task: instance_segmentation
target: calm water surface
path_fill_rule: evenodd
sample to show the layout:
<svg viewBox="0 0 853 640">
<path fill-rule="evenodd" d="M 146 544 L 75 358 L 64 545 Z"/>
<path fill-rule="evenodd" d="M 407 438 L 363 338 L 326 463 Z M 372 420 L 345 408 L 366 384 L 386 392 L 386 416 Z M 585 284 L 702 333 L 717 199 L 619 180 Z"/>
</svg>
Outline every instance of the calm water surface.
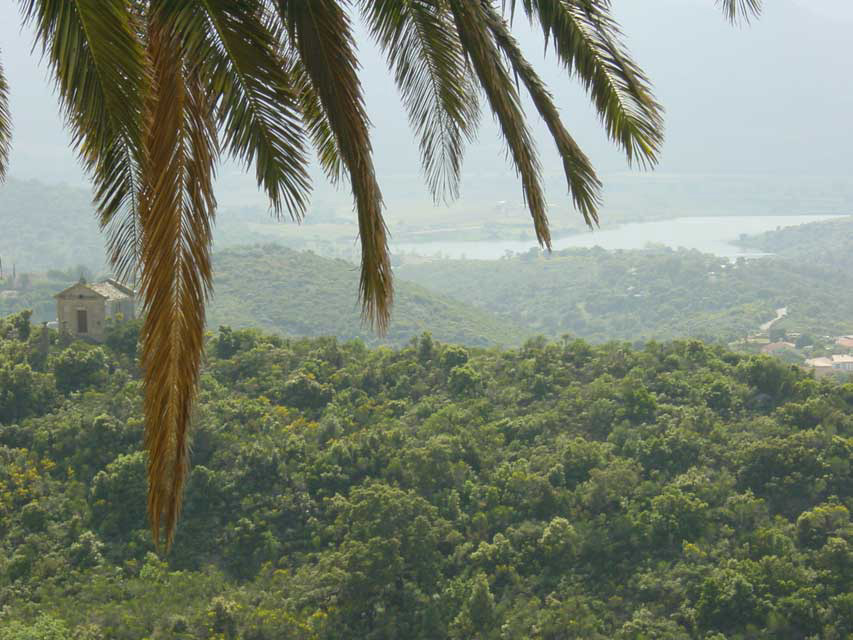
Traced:
<svg viewBox="0 0 853 640">
<path fill-rule="evenodd" d="M 793 215 L 789 216 L 744 216 L 688 217 L 657 221 L 631 223 L 607 230 L 589 231 L 554 239 L 553 244 L 554 250 L 578 247 L 590 248 L 597 246 L 607 250 L 643 249 L 650 245 L 663 245 L 676 249 L 680 248 L 693 249 L 727 258 L 752 257 L 763 255 L 734 244 L 742 234 L 751 235 L 781 228 L 842 217 L 833 215 Z M 501 240 L 497 241 L 448 241 L 392 244 L 392 250 L 403 253 L 413 253 L 424 256 L 438 256 L 487 260 L 500 258 L 508 252 L 523 253 L 536 246 L 534 241 Z"/>
</svg>

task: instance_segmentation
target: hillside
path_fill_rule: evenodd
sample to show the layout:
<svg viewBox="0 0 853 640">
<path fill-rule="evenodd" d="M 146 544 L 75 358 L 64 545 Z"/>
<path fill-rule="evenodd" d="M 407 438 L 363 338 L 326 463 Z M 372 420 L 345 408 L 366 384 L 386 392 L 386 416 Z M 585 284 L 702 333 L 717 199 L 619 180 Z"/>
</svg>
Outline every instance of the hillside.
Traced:
<svg viewBox="0 0 853 640">
<path fill-rule="evenodd" d="M 397 281 L 392 322 L 386 335 L 380 336 L 362 322 L 357 296 L 358 270 L 351 262 L 320 257 L 312 252 L 299 252 L 276 245 L 269 246 L 228 249 L 214 254 L 215 272 L 214 295 L 208 307 L 208 327 L 215 330 L 221 325 L 239 327 L 256 327 L 290 336 L 335 336 L 345 340 L 358 338 L 369 344 L 403 344 L 425 331 L 431 331 L 437 339 L 475 346 L 518 345 L 527 334 L 509 320 L 499 319 L 493 314 L 402 280 Z M 0 281 L 0 316 L 28 309 L 33 311 L 32 320 L 36 325 L 56 318 L 54 294 L 77 281 L 82 273 L 91 281 L 94 275 L 85 267 L 64 271 L 52 270 L 45 273 L 19 275 L 14 286 L 10 278 Z"/>
<path fill-rule="evenodd" d="M 317 336 L 332 335 L 344 340 L 359 338 L 369 344 L 387 343 L 403 344 L 425 331 L 430 331 L 439 340 L 482 346 L 519 344 L 524 334 L 512 321 L 498 319 L 492 314 L 398 278 L 395 283 L 395 299 L 392 321 L 386 336 L 382 339 L 362 323 L 358 294 L 358 267 L 344 260 L 324 258 L 310 252 L 299 252 L 276 245 L 237 248 L 216 252 L 214 259 L 214 296 L 209 307 L 208 326 L 256 327 L 292 336 Z"/>
<path fill-rule="evenodd" d="M 61 269 L 83 265 L 99 271 L 105 263 L 104 241 L 93 212 L 90 194 L 86 191 L 62 185 L 50 185 L 35 181 L 23 181 L 11 179 L 0 187 L 0 217 L 4 230 L 0 235 L 0 258 L 3 262 L 4 276 L 15 265 L 19 272 L 31 272 Z"/>
<path fill-rule="evenodd" d="M 429 328 L 432 317 L 442 318 L 437 330 L 442 339 L 473 344 L 516 344 L 526 335 L 544 334 L 556 338 L 568 332 L 598 342 L 616 339 L 635 341 L 693 336 L 725 342 L 741 339 L 772 317 L 776 308 L 787 307 L 789 314 L 776 328 L 819 336 L 853 333 L 853 299 L 844 295 L 853 267 L 853 218 L 799 226 L 741 240 L 749 246 L 778 256 L 730 266 L 715 257 L 682 251 L 646 251 L 611 253 L 594 250 L 566 250 L 547 258 L 528 255 L 511 260 L 404 263 L 396 271 L 400 283 L 395 318 L 387 342 L 399 344 Z M 272 228 L 256 222 L 268 218 L 247 207 L 222 212 L 217 221 L 215 247 L 220 252 L 217 296 L 211 308 L 210 325 L 258 326 L 288 334 L 358 336 L 375 345 L 377 337 L 361 325 L 356 302 L 356 275 L 348 263 L 265 248 L 266 257 L 240 249 L 229 255 L 226 247 L 258 241 Z M 0 254 L 4 279 L 0 280 L 0 315 L 32 307 L 34 322 L 54 319 L 52 295 L 85 272 L 103 272 L 103 237 L 98 231 L 86 190 L 11 180 L 0 189 L 0 220 L 15 233 L 0 233 Z M 313 243 L 330 251 L 340 247 L 341 228 L 334 234 L 328 224 L 292 228 L 280 225 L 288 242 Z M 28 274 L 21 282 L 9 282 L 13 264 L 19 276 Z M 238 272 L 245 267 L 247 280 Z"/>
<path fill-rule="evenodd" d="M 692 251 L 653 250 L 608 252 L 597 248 L 565 250 L 549 255 L 530 254 L 494 261 L 461 260 L 408 262 L 398 269 L 399 276 L 495 313 L 530 330 L 556 337 L 568 332 L 595 341 L 665 339 L 688 336 L 728 342 L 757 331 L 759 325 L 773 317 L 775 308 L 788 307 L 788 315 L 782 324 L 787 330 L 836 335 L 853 331 L 853 299 L 838 294 L 845 288 L 849 272 L 833 271 L 829 265 L 803 259 L 768 258 L 730 263 L 717 257 Z M 853 235 L 842 241 L 853 253 Z"/>
<path fill-rule="evenodd" d="M 789 227 L 741 239 L 742 245 L 762 251 L 776 254 L 787 259 L 801 261 L 806 268 L 821 268 L 830 272 L 842 273 L 848 276 L 853 270 L 853 215 L 844 218 Z"/>
<path fill-rule="evenodd" d="M 132 334 L 115 333 L 105 347 L 68 344 L 10 317 L 0 331 L 0 640 L 146 639 L 313 640 L 367 639 L 596 640 L 764 638 L 848 638 L 852 632 L 853 528 L 849 517 L 853 504 L 853 386 L 816 381 L 800 370 L 772 359 L 738 354 L 694 341 L 649 345 L 641 351 L 617 344 L 595 347 L 579 341 L 533 341 L 514 351 L 467 349 L 423 338 L 401 351 L 323 339 L 287 340 L 253 331 L 222 331 L 209 342 L 193 436 L 193 465 L 175 545 L 168 557 L 154 555 L 145 519 L 145 457 L 141 452 L 140 383 L 126 353 L 133 352 Z"/>
<path fill-rule="evenodd" d="M 561 251 L 549 257 L 532 254 L 498 261 L 432 261 L 403 264 L 396 269 L 397 294 L 392 325 L 384 339 L 362 324 L 357 299 L 357 269 L 352 263 L 275 246 L 226 249 L 215 253 L 215 286 L 207 323 L 214 330 L 220 325 L 261 328 L 287 335 L 335 335 L 342 339 L 360 338 L 369 344 L 401 344 L 430 329 L 438 339 L 472 345 L 517 344 L 526 336 L 541 334 L 557 338 L 568 333 L 597 342 L 619 339 L 633 342 L 691 337 L 723 342 L 738 341 L 754 333 L 783 306 L 789 313 L 773 328 L 819 336 L 853 334 L 853 298 L 837 294 L 846 288 L 850 272 L 817 259 L 780 257 L 731 263 L 695 252 L 662 250 L 607 252 L 598 249 Z M 53 294 L 79 278 L 78 269 L 20 276 L 14 288 L 8 278 L 0 283 L 0 314 L 32 308 L 35 323 L 54 319 Z M 851 243 L 840 232 L 827 249 L 840 257 Z"/>
</svg>

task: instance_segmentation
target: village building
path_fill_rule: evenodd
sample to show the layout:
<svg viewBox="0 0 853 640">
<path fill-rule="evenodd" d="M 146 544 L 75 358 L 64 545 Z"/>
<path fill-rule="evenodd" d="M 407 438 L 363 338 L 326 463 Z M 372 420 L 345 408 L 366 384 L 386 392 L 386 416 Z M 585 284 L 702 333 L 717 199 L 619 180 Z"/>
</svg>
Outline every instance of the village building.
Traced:
<svg viewBox="0 0 853 640">
<path fill-rule="evenodd" d="M 836 345 L 845 348 L 853 348 L 853 335 L 844 335 L 846 336 L 841 336 L 836 339 Z"/>
<path fill-rule="evenodd" d="M 89 284 L 82 277 L 79 282 L 55 295 L 57 306 L 57 322 L 59 330 L 75 336 L 86 338 L 96 341 L 103 341 L 108 320 L 120 318 L 127 320 L 135 318 L 135 292 L 112 278 L 103 282 Z"/>
<path fill-rule="evenodd" d="M 813 368 L 817 377 L 846 372 L 853 373 L 853 356 L 843 355 L 833 355 L 828 357 L 822 357 L 809 359 L 805 361 L 806 365 Z"/>
</svg>

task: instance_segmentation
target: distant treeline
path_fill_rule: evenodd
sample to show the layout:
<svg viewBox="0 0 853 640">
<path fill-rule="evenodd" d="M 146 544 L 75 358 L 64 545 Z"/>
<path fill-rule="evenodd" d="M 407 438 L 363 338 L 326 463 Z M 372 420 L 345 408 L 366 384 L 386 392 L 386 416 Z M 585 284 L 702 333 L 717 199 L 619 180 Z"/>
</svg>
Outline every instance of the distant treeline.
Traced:
<svg viewBox="0 0 853 640">
<path fill-rule="evenodd" d="M 790 331 L 835 335 L 853 331 L 853 299 L 843 293 L 849 285 L 849 273 L 830 259 L 783 256 L 749 260 L 739 259 L 736 263 L 694 251 L 666 249 L 610 252 L 596 248 L 564 250 L 550 255 L 531 254 L 497 261 L 438 261 L 404 264 L 398 271 L 401 277 L 490 311 L 533 332 L 555 337 L 568 333 L 599 342 L 614 339 L 637 341 L 691 337 L 730 342 L 758 331 L 759 325 L 774 317 L 775 308 L 788 307 L 788 315 L 780 325 Z M 849 255 L 853 255 L 853 229 L 841 241 Z"/>
</svg>

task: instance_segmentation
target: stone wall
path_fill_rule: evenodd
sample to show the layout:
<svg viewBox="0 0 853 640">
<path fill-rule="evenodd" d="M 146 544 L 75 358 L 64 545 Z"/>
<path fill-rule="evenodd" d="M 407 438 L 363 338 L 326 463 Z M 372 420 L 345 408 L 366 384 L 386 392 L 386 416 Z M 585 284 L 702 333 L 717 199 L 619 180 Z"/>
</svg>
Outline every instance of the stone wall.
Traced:
<svg viewBox="0 0 853 640">
<path fill-rule="evenodd" d="M 128 299 L 114 300 L 109 301 L 107 316 L 109 318 L 114 317 L 121 313 L 124 320 L 131 320 L 135 318 L 135 307 L 133 299 L 127 298 Z"/>
<path fill-rule="evenodd" d="M 60 330 L 76 336 L 87 337 L 99 341 L 103 341 L 106 325 L 107 313 L 104 299 L 96 295 L 84 286 L 80 286 L 68 291 L 61 297 L 57 297 L 57 318 Z M 78 333 L 78 310 L 85 310 L 87 317 L 87 333 Z"/>
</svg>

